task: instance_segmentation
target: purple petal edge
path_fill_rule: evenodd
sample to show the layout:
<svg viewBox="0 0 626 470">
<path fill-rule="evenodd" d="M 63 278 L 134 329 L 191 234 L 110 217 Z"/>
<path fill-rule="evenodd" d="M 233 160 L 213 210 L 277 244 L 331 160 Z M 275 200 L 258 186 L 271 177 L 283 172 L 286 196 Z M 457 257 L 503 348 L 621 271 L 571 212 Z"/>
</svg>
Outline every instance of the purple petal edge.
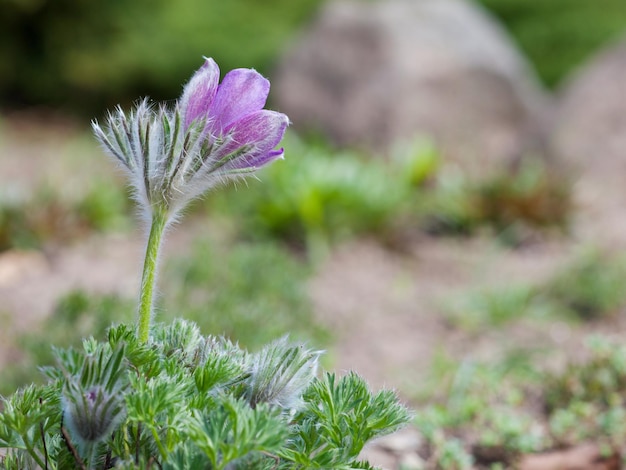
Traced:
<svg viewBox="0 0 626 470">
<path fill-rule="evenodd" d="M 214 102 L 218 89 L 220 71 L 216 62 L 211 58 L 205 58 L 205 63 L 195 73 L 184 88 L 183 93 L 180 99 L 180 105 L 184 127 L 188 128 L 193 121 L 198 119 L 207 118 Z"/>
<path fill-rule="evenodd" d="M 236 170 L 249 168 L 252 169 L 260 168 L 270 163 L 275 160 L 283 157 L 285 149 L 281 148 L 276 150 L 250 157 L 251 156 L 245 156 L 238 159 L 234 161 L 231 168 Z"/>
</svg>

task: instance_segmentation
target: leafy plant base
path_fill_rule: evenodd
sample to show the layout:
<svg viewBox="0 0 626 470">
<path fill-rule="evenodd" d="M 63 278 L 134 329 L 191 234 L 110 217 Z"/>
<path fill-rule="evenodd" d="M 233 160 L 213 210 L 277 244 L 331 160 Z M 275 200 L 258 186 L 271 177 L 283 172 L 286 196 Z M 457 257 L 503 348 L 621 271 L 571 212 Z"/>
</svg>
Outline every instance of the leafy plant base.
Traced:
<svg viewBox="0 0 626 470">
<path fill-rule="evenodd" d="M 408 421 L 410 416 L 391 390 L 371 394 L 362 378 L 352 373 L 340 378 L 332 374 L 316 377 L 319 352 L 291 343 L 285 338 L 271 343 L 257 353 L 250 353 L 223 338 L 202 335 L 195 324 L 181 319 L 172 323 L 153 326 L 149 343 L 138 342 L 133 328 L 123 325 L 111 327 L 107 341 L 85 340 L 82 349 L 56 350 L 57 366 L 41 369 L 50 380 L 47 385 L 26 387 L 3 401 L 3 410 L 0 416 L 0 448 L 6 448 L 6 455 L 0 458 L 0 468 L 18 469 L 39 467 L 53 469 L 109 468 L 140 469 L 156 466 L 165 469 L 201 468 L 218 469 L 252 469 L 331 468 L 335 469 L 372 468 L 367 462 L 359 462 L 358 457 L 365 443 L 375 437 L 394 431 Z"/>
</svg>

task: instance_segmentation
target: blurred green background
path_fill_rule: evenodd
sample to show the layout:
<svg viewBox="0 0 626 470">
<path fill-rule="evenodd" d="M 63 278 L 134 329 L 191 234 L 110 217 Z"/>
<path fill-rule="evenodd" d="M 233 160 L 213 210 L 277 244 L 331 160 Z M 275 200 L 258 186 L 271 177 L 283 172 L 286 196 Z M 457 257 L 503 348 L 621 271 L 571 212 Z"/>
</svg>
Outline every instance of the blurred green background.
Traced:
<svg viewBox="0 0 626 470">
<path fill-rule="evenodd" d="M 194 70 L 201 65 L 203 56 L 213 56 L 224 70 L 245 66 L 268 72 L 281 48 L 290 38 L 296 28 L 312 14 L 320 0 L 268 0 L 261 2 L 253 0 L 183 0 L 175 2 L 162 0 L 2 0 L 0 8 L 0 98 L 5 106 L 35 105 L 40 104 L 62 108 L 82 114 L 93 114 L 120 102 L 125 104 L 147 94 L 156 100 L 171 99 L 179 95 L 181 86 Z"/>
<path fill-rule="evenodd" d="M 79 115 L 97 116 L 112 105 L 119 103 L 126 105 L 138 97 L 147 95 L 157 100 L 172 99 L 178 95 L 182 84 L 199 65 L 203 55 L 213 56 L 224 70 L 245 66 L 269 74 L 279 55 L 290 43 L 299 29 L 311 19 L 324 0 L 181 0 L 176 2 L 159 0 L 0 0 L 0 106 L 6 109 L 36 105 L 57 108 Z M 555 0 L 543 1 L 521 0 L 481 0 L 483 4 L 501 19 L 535 66 L 547 86 L 554 87 L 577 65 L 602 44 L 619 35 L 626 23 L 626 6 L 623 0 Z"/>
</svg>

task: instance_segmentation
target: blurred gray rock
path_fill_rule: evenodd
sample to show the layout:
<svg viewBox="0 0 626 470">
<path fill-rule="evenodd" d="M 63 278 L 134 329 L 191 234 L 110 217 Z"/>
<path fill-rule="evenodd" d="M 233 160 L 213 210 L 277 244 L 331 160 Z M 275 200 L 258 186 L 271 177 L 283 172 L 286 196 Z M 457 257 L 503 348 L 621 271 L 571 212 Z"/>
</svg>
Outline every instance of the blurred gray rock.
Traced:
<svg viewBox="0 0 626 470">
<path fill-rule="evenodd" d="M 274 98 L 279 108 L 288 114 L 297 129 L 321 132 L 340 146 L 355 146 L 376 151 L 386 150 L 395 140 L 408 140 L 417 135 L 431 136 L 438 142 L 447 157 L 480 172 L 499 165 L 524 152 L 528 142 L 534 143 L 546 105 L 546 98 L 529 67 L 496 21 L 474 4 L 461 0 L 335 0 L 327 3 L 316 20 L 284 58 L 275 75 Z"/>
<path fill-rule="evenodd" d="M 619 41 L 606 47 L 579 68 L 563 87 L 555 114 L 550 149 L 562 167 L 576 174 L 575 196 L 580 216 L 579 233 L 588 238 L 626 246 L 626 170 L 626 36 Z"/>
<path fill-rule="evenodd" d="M 618 170 L 625 174 L 626 168 L 626 37 L 621 41 L 613 44 L 593 57 L 576 72 L 563 89 L 555 118 L 555 128 L 553 134 L 553 149 L 564 160 L 578 169 L 595 173 Z"/>
</svg>

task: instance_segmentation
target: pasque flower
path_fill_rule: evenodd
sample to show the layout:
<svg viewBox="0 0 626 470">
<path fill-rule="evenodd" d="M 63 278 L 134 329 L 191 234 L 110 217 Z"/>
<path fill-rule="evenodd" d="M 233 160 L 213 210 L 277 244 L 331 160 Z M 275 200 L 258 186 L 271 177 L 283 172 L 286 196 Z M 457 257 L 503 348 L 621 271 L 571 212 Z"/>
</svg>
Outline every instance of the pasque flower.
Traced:
<svg viewBox="0 0 626 470">
<path fill-rule="evenodd" d="M 264 109 L 270 86 L 269 81 L 252 69 L 238 69 L 230 71 L 219 85 L 219 68 L 213 59 L 208 58 L 186 85 L 182 95 L 173 108 L 160 104 L 151 104 L 146 100 L 141 101 L 128 115 L 119 107 L 109 115 L 104 128 L 94 121 L 93 126 L 96 136 L 107 152 L 118 159 L 128 171 L 139 202 L 149 213 L 157 209 L 166 211 L 169 221 L 190 201 L 226 179 L 250 173 L 283 155 L 283 149 L 274 149 L 282 139 L 289 121 L 287 116 L 281 113 Z"/>
<path fill-rule="evenodd" d="M 283 155 L 283 149 L 276 149 L 284 134 L 289 122 L 286 114 L 264 109 L 270 86 L 269 81 L 252 69 L 235 69 L 226 74 L 220 85 L 219 80 L 220 72 L 216 62 L 209 58 L 184 87 L 183 94 L 173 107 L 141 101 L 128 115 L 119 107 L 109 115 L 105 126 L 101 127 L 95 120 L 92 125 L 96 136 L 107 152 L 120 161 L 129 174 L 136 198 L 151 222 L 141 288 L 138 325 L 138 336 L 145 342 L 149 338 L 157 260 L 164 229 L 190 201 L 225 180 L 249 174 Z"/>
</svg>

